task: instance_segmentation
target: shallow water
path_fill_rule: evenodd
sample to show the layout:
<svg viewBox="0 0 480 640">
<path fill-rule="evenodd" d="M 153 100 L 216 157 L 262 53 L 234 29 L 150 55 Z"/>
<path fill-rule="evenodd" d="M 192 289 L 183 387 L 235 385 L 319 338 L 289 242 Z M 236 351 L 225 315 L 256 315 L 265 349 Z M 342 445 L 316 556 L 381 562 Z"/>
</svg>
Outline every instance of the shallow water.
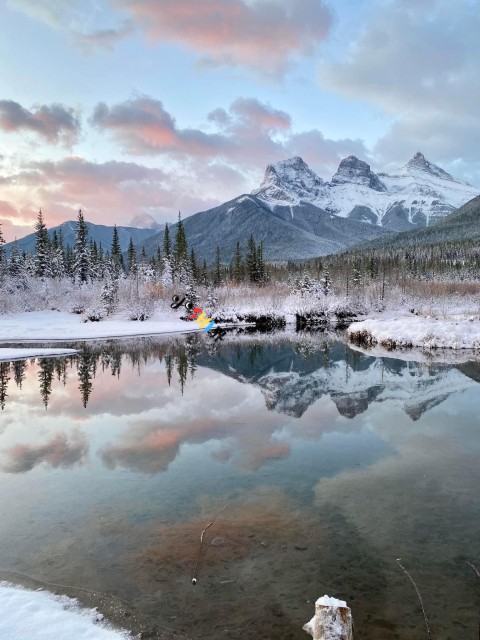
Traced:
<svg viewBox="0 0 480 640">
<path fill-rule="evenodd" d="M 478 638 L 480 579 L 469 564 L 480 565 L 480 464 L 480 364 L 472 361 L 452 366 L 373 357 L 348 348 L 338 337 L 281 335 L 274 338 L 254 335 L 214 344 L 201 336 L 85 343 L 79 356 L 0 365 L 0 569 L 23 573 L 40 580 L 109 594 L 130 604 L 160 629 L 174 630 L 193 638 L 267 638 L 272 640 L 306 638 L 301 626 L 312 617 L 315 599 L 325 593 L 346 600 L 353 610 L 356 640 L 410 640 L 426 637 L 425 623 L 414 588 L 395 560 L 400 558 L 420 589 L 435 640 Z M 205 535 L 200 551 L 200 533 L 212 522 Z M 194 570 L 199 583 L 190 584 Z"/>
</svg>

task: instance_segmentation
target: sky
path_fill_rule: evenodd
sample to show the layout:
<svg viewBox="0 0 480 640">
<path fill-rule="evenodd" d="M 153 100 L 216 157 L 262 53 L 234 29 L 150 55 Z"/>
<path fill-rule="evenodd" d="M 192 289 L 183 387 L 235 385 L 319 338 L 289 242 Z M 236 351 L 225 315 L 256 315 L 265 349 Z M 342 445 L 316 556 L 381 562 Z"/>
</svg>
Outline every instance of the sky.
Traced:
<svg viewBox="0 0 480 640">
<path fill-rule="evenodd" d="M 40 206 L 48 228 L 74 218 L 80 206 L 89 222 L 126 225 L 137 215 L 149 214 L 159 222 L 175 221 L 179 209 L 185 217 L 251 191 L 260 184 L 267 164 L 299 155 L 326 181 L 333 176 L 341 159 L 352 154 L 368 162 L 374 170 L 392 170 L 406 163 L 418 151 L 457 177 L 480 187 L 480 46 L 480 0 L 215 0 L 4 0 L 0 5 L 0 223 L 7 242 L 31 232 Z"/>
</svg>

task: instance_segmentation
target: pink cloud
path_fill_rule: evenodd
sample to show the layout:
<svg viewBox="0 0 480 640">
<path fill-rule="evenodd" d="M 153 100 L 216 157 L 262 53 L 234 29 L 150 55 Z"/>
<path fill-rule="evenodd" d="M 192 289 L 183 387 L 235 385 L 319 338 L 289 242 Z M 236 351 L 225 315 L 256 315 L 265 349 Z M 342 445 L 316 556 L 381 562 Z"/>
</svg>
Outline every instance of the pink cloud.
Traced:
<svg viewBox="0 0 480 640">
<path fill-rule="evenodd" d="M 145 96 L 108 107 L 105 103 L 98 103 L 90 120 L 91 124 L 100 129 L 110 131 L 125 150 L 132 155 L 154 155 L 162 153 L 174 153 L 178 152 L 198 156 L 215 156 L 229 144 L 227 139 L 216 134 L 207 134 L 197 129 L 178 129 L 175 120 L 164 108 L 162 102 Z"/>
<path fill-rule="evenodd" d="M 80 122 L 73 109 L 65 107 L 59 104 L 42 105 L 30 110 L 11 100 L 0 100 L 0 129 L 8 133 L 27 132 L 33 132 L 44 138 L 51 143 L 61 142 L 67 144 L 72 144 L 77 141 L 80 131 Z"/>
<path fill-rule="evenodd" d="M 116 5 L 129 13 L 131 17 L 147 34 L 152 41 L 178 43 L 205 57 L 209 63 L 224 65 L 242 65 L 270 75 L 279 76 L 285 72 L 294 56 L 312 54 L 328 33 L 331 23 L 331 13 L 321 0 L 242 0 L 116 0 Z"/>
<path fill-rule="evenodd" d="M 83 463 L 88 452 L 88 444 L 85 434 L 78 431 L 74 431 L 69 438 L 66 433 L 59 433 L 44 444 L 35 445 L 19 444 L 7 451 L 6 454 L 8 460 L 2 467 L 5 472 L 12 473 L 23 473 L 31 470 L 36 466 L 44 462 L 50 467 L 59 468 L 57 467 L 67 468 L 77 464 Z"/>
</svg>

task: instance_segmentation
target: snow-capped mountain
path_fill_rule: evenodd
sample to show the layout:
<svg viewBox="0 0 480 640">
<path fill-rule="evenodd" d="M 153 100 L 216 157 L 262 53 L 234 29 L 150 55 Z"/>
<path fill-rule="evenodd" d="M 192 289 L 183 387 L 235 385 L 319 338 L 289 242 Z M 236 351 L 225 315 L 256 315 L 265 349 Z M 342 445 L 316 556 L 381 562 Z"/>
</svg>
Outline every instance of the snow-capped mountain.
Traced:
<svg viewBox="0 0 480 640">
<path fill-rule="evenodd" d="M 163 227 L 149 214 L 138 214 L 130 221 L 129 226 L 134 228 L 141 229 L 152 229 L 159 230 Z"/>
<path fill-rule="evenodd" d="M 377 174 L 372 171 L 369 164 L 353 156 L 343 159 L 331 182 L 325 182 L 313 172 L 299 156 L 267 166 L 262 185 L 251 193 L 264 202 L 273 211 L 280 207 L 309 203 L 334 215 L 381 226 L 392 231 L 400 231 L 429 225 L 433 222 L 446 216 L 479 194 L 480 190 L 454 178 L 442 169 L 429 161 L 418 151 L 408 163 L 392 174 L 382 173 Z"/>
</svg>

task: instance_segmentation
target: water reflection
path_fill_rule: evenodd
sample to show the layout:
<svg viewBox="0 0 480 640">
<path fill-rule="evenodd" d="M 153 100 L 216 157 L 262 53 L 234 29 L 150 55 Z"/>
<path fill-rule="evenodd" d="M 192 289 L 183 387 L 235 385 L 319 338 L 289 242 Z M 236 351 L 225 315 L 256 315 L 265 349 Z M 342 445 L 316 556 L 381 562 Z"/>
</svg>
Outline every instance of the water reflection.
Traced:
<svg viewBox="0 0 480 640">
<path fill-rule="evenodd" d="M 5 363 L 0 368 L 0 399 L 3 405 L 0 427 L 0 569 L 23 572 L 46 581 L 109 593 L 130 603 L 166 632 L 170 628 L 194 638 L 267 638 L 271 640 L 303 638 L 302 624 L 312 616 L 314 598 L 327 592 L 348 600 L 354 610 L 356 640 L 417 640 L 425 630 L 414 591 L 394 561 L 400 556 L 419 584 L 436 639 L 475 637 L 480 586 L 466 561 L 480 564 L 479 530 L 480 365 L 473 360 L 449 365 L 372 356 L 349 348 L 335 336 L 248 336 L 212 346 L 193 334 L 183 338 L 144 339 L 85 344 L 76 357 Z M 207 550 L 199 568 L 197 588 L 189 582 L 197 559 L 200 533 L 216 513 L 229 504 L 206 536 Z"/>
</svg>

